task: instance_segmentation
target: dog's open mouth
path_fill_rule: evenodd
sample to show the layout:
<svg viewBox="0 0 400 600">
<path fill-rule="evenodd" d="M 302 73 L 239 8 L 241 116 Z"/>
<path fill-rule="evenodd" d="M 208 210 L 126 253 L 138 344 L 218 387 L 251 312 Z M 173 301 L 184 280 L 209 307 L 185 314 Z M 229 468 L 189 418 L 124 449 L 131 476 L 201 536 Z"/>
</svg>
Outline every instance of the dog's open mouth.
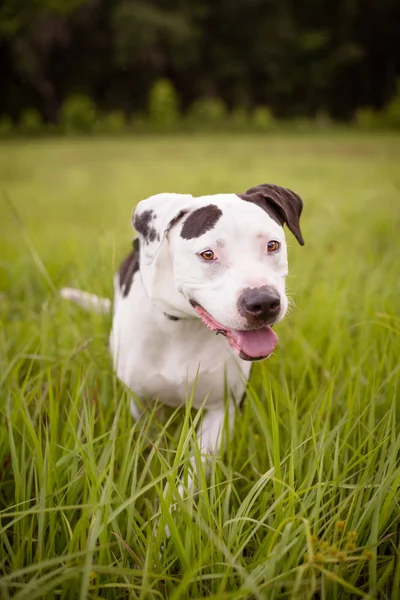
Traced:
<svg viewBox="0 0 400 600">
<path fill-rule="evenodd" d="M 229 344 L 235 351 L 241 359 L 254 361 L 263 359 L 269 356 L 276 347 L 278 340 L 277 336 L 270 326 L 266 325 L 260 329 L 252 330 L 238 330 L 230 329 L 219 323 L 202 307 L 194 301 L 190 302 L 205 325 L 211 330 L 226 336 Z"/>
</svg>

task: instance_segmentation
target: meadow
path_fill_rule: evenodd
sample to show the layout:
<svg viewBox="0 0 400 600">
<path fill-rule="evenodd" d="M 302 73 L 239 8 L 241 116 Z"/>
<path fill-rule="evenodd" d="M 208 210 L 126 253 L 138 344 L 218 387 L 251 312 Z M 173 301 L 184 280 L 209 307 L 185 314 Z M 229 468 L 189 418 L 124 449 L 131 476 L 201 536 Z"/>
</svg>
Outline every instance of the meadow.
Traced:
<svg viewBox="0 0 400 600">
<path fill-rule="evenodd" d="M 400 138 L 391 135 L 329 134 L 304 135 L 161 137 L 114 139 L 75 139 L 7 142 L 0 145 L 0 591 L 1 599 L 163 599 L 212 598 L 216 600 L 307 599 L 314 600 L 400 599 L 400 433 L 399 422 L 400 362 Z M 228 432 L 224 454 L 211 460 L 208 474 L 202 469 L 194 433 L 200 414 L 190 409 L 162 412 L 157 407 L 135 424 L 129 415 L 128 394 L 113 374 L 107 351 L 109 317 L 89 314 L 58 298 L 58 289 L 66 284 L 111 297 L 113 273 L 131 245 L 131 212 L 137 201 L 159 191 L 190 192 L 194 195 L 232 191 L 238 193 L 265 181 L 294 189 L 304 200 L 302 248 L 288 232 L 290 273 L 287 287 L 296 307 L 276 329 L 280 344 L 271 359 L 254 366 L 250 386 L 233 431 Z M 183 501 L 176 492 L 180 472 L 194 452 L 198 466 L 197 494 L 189 491 Z"/>
</svg>

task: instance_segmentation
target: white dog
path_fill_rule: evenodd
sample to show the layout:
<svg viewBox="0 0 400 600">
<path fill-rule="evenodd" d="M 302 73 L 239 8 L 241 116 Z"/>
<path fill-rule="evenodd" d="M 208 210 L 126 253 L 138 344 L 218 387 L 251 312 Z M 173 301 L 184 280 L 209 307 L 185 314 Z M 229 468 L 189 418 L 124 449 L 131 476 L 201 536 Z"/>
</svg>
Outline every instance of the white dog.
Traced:
<svg viewBox="0 0 400 600">
<path fill-rule="evenodd" d="M 233 193 L 199 197 L 184 194 L 162 193 L 141 201 L 134 212 L 133 223 L 139 237 L 115 278 L 113 323 L 110 338 L 110 347 L 115 370 L 119 378 L 143 401 L 159 400 L 170 406 L 184 406 L 193 389 L 193 407 L 198 408 L 206 402 L 206 412 L 198 433 L 199 446 L 203 453 L 213 453 L 218 447 L 225 411 L 226 397 L 229 417 L 233 421 L 236 406 L 243 396 L 253 361 L 267 358 L 275 348 L 278 339 L 271 327 L 280 321 L 287 311 L 288 301 L 285 291 L 285 280 L 288 273 L 287 252 L 283 224 L 287 225 L 300 244 L 304 244 L 299 224 L 303 200 L 289 189 L 264 183 L 240 195 Z M 62 296 L 97 311 L 109 311 L 111 301 L 65 287 L 61 292 Z M 140 414 L 137 405 L 133 404 L 132 411 L 136 418 Z"/>
</svg>

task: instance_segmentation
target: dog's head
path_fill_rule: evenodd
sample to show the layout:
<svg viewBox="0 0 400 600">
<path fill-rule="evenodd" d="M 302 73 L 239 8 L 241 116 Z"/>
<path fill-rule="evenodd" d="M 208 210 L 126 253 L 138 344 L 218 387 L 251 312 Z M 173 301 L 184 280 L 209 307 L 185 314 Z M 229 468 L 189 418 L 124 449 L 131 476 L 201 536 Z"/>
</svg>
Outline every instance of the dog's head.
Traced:
<svg viewBox="0 0 400 600">
<path fill-rule="evenodd" d="M 282 319 L 287 311 L 288 301 L 285 291 L 285 279 L 288 273 L 287 252 L 283 224 L 287 225 L 300 244 L 304 244 L 299 223 L 303 203 L 299 196 L 287 189 L 264 183 L 241 194 L 220 194 L 195 198 L 189 195 L 177 194 L 160 194 L 140 202 L 135 210 L 133 222 L 141 241 L 141 276 L 147 292 L 153 303 L 168 315 L 180 318 L 200 317 L 204 324 L 212 330 L 225 335 L 230 345 L 242 359 L 257 360 L 267 357 L 276 346 L 277 338 L 271 327 Z"/>
</svg>

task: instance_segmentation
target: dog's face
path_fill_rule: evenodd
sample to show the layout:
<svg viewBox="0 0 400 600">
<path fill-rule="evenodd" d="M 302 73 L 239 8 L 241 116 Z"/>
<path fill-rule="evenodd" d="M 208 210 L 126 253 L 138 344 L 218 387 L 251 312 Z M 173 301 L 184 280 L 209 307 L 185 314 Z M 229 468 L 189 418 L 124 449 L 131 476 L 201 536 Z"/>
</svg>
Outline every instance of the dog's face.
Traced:
<svg viewBox="0 0 400 600">
<path fill-rule="evenodd" d="M 276 346 L 277 338 L 271 327 L 283 318 L 287 310 L 288 302 L 285 290 L 285 279 L 288 273 L 286 241 L 282 225 L 286 223 L 299 240 L 303 244 L 299 223 L 302 203 L 299 197 L 284 188 L 264 185 L 254 188 L 243 195 L 223 194 L 198 198 L 176 195 L 161 195 L 140 203 L 135 213 L 134 223 L 139 235 L 143 249 L 141 263 L 142 280 L 153 302 L 167 314 L 182 317 L 198 316 L 208 328 L 226 336 L 229 344 L 242 359 L 257 360 L 267 357 Z"/>
</svg>

